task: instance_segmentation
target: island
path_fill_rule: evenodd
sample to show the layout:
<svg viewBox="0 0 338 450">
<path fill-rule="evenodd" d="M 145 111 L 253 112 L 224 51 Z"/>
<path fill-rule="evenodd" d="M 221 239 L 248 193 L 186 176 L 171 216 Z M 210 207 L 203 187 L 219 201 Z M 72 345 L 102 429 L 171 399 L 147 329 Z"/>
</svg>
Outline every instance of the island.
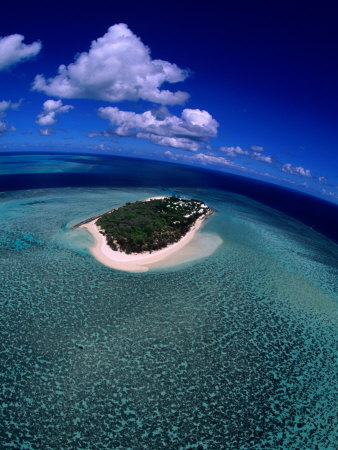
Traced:
<svg viewBox="0 0 338 450">
<path fill-rule="evenodd" d="M 139 201 L 127 204 L 110 212 L 104 214 L 96 221 L 96 225 L 100 227 L 102 233 L 106 238 L 107 244 L 114 250 L 125 252 L 126 254 L 135 253 L 151 252 L 159 250 L 179 241 L 190 229 L 195 223 L 197 219 L 210 215 L 211 211 L 209 207 L 200 201 L 196 200 L 181 199 L 175 196 L 170 197 L 151 199 L 147 201 Z"/>
<path fill-rule="evenodd" d="M 91 233 L 95 241 L 91 251 L 95 258 L 104 264 L 120 270 L 137 271 L 144 271 L 149 270 L 149 266 L 165 258 L 183 247 L 191 240 L 206 218 L 213 214 L 213 210 L 202 201 L 171 196 L 172 197 L 154 197 L 141 201 L 126 204 L 117 208 L 90 218 L 74 226 L 73 228 L 84 228 Z"/>
</svg>

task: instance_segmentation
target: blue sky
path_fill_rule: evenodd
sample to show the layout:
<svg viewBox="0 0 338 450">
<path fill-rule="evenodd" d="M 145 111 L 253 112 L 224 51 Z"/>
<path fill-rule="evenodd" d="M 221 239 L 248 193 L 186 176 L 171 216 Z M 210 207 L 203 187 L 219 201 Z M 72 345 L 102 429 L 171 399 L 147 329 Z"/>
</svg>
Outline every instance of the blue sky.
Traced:
<svg viewBox="0 0 338 450">
<path fill-rule="evenodd" d="M 322 2 L 315 7 L 301 2 L 240 2 L 214 1 L 205 6 L 183 0 L 179 2 L 112 2 L 99 0 L 87 3 L 59 1 L 57 5 L 34 1 L 13 1 L 2 7 L 0 24 L 0 151 L 72 151 L 144 157 L 200 166 L 257 178 L 302 190 L 338 202 L 337 156 L 338 96 L 337 32 L 333 4 Z"/>
</svg>

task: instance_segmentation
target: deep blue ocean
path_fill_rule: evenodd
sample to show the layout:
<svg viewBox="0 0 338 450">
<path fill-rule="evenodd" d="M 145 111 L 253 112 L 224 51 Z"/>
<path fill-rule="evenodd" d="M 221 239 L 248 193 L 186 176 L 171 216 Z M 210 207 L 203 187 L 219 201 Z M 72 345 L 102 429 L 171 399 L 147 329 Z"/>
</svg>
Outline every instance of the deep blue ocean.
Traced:
<svg viewBox="0 0 338 450">
<path fill-rule="evenodd" d="M 335 449 L 337 432 L 337 334 L 338 206 L 295 191 L 233 175 L 144 160 L 90 155 L 2 155 L 0 159 L 0 365 L 1 395 L 0 448 L 41 449 L 222 449 Z M 90 255 L 91 237 L 83 230 L 71 230 L 75 223 L 107 209 L 151 196 L 173 194 L 200 199 L 217 211 L 203 226 L 200 235 L 219 236 L 224 243 L 210 256 L 143 273 L 120 272 L 102 265 Z"/>
</svg>

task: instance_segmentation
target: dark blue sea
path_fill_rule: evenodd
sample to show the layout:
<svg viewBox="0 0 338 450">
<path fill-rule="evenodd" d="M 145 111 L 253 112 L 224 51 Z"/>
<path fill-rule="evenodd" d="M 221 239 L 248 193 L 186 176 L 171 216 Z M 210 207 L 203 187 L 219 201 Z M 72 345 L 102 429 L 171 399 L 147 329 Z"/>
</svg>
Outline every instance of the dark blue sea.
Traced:
<svg viewBox="0 0 338 450">
<path fill-rule="evenodd" d="M 1 154 L 0 159 L 0 365 L 1 395 L 0 447 L 27 449 L 163 449 L 336 449 L 337 416 L 336 389 L 337 334 L 338 206 L 292 190 L 238 176 L 145 160 L 89 155 L 23 155 Z M 90 253 L 92 238 L 85 230 L 72 230 L 72 225 L 88 217 L 116 206 L 153 196 L 173 194 L 200 199 L 216 211 L 199 232 L 200 238 L 213 236 L 223 243 L 211 254 L 142 273 L 121 272 L 102 265 Z"/>
</svg>

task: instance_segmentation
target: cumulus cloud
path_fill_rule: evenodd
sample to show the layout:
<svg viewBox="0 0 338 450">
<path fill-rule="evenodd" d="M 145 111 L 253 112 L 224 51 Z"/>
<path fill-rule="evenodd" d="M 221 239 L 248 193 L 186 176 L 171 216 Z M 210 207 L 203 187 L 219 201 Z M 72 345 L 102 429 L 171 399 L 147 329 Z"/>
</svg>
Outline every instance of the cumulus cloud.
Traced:
<svg viewBox="0 0 338 450">
<path fill-rule="evenodd" d="M 199 153 L 190 158 L 200 162 L 203 164 L 226 165 L 224 166 L 237 166 L 234 162 L 227 159 L 226 158 L 213 155 L 208 155 L 203 153 Z"/>
<path fill-rule="evenodd" d="M 50 136 L 56 133 L 54 131 L 52 128 L 42 128 L 44 129 L 39 129 L 39 132 L 41 136 Z"/>
<path fill-rule="evenodd" d="M 262 175 L 269 178 L 278 179 L 278 177 L 275 177 L 277 176 L 271 174 L 267 172 L 263 173 L 262 174 Z"/>
<path fill-rule="evenodd" d="M 188 150 L 195 152 L 201 147 L 201 144 L 188 138 L 171 137 L 165 136 L 160 136 L 154 135 L 150 133 L 137 133 L 136 137 L 148 139 L 151 142 L 156 145 L 183 149 Z"/>
<path fill-rule="evenodd" d="M 24 61 L 32 58 L 36 56 L 40 51 L 42 46 L 40 42 L 34 42 L 31 44 L 23 44 L 24 36 L 18 34 L 14 34 L 4 37 L 0 37 L 0 71 L 8 69 Z"/>
<path fill-rule="evenodd" d="M 338 199 L 338 195 L 331 191 L 329 191 L 323 188 L 321 191 L 321 193 L 327 196 L 332 197 L 336 199 Z"/>
<path fill-rule="evenodd" d="M 20 99 L 19 101 L 15 103 L 9 100 L 4 100 L 0 101 L 0 119 L 5 118 L 8 110 L 17 110 L 21 104 L 23 100 L 24 99 Z M 9 127 L 8 123 L 0 120 L 0 136 L 4 135 L 7 131 L 16 131 L 16 128 L 13 126 Z"/>
<path fill-rule="evenodd" d="M 309 169 L 304 169 L 303 167 L 299 166 L 298 167 L 294 166 L 293 166 L 289 163 L 282 165 L 282 171 L 288 173 L 290 173 L 294 175 L 299 175 L 305 177 L 312 178 L 312 176 Z"/>
<path fill-rule="evenodd" d="M 196 162 L 202 165 L 227 166 L 236 167 L 240 167 L 232 161 L 226 158 L 212 154 L 198 153 L 191 155 L 179 153 L 174 153 L 168 150 L 164 154 L 170 158 L 170 159 L 175 161 L 180 160 L 186 162 L 192 162 L 192 163 Z"/>
<path fill-rule="evenodd" d="M 171 152 L 173 151 L 168 150 L 164 152 L 164 154 L 173 159 L 176 159 L 176 156 Z"/>
<path fill-rule="evenodd" d="M 249 156 L 251 157 L 249 158 L 259 161 L 264 162 L 272 165 L 273 161 L 271 156 L 263 156 L 261 153 L 255 152 Z"/>
<path fill-rule="evenodd" d="M 63 105 L 61 100 L 56 101 L 51 99 L 43 102 L 43 110 L 37 117 L 36 123 L 43 126 L 47 126 L 54 125 L 57 121 L 55 116 L 59 114 L 65 113 L 74 108 L 73 106 L 69 105 Z"/>
<path fill-rule="evenodd" d="M 239 146 L 223 146 L 219 148 L 219 151 L 226 153 L 227 155 L 232 157 L 236 157 L 239 155 L 249 155 L 249 152 L 245 150 L 244 150 Z"/>
<path fill-rule="evenodd" d="M 271 164 L 273 163 L 272 157 L 270 156 L 264 156 L 259 152 L 263 152 L 263 147 L 259 147 L 260 148 L 260 150 L 253 153 L 251 153 L 247 150 L 243 150 L 240 146 L 224 146 L 219 148 L 219 152 L 220 151 L 227 154 L 228 156 L 233 157 L 237 157 L 240 155 L 244 156 L 248 156 L 252 159 L 263 162 Z M 250 149 L 257 148 L 258 146 L 251 146 Z"/>
<path fill-rule="evenodd" d="M 175 64 L 159 59 L 151 59 L 150 50 L 125 24 L 118 24 L 110 27 L 105 35 L 92 42 L 88 52 L 84 52 L 77 56 L 74 62 L 68 65 L 60 65 L 56 77 L 47 79 L 41 74 L 36 76 L 33 85 L 34 90 L 42 91 L 49 95 L 65 98 L 88 98 L 114 102 L 129 100 L 135 101 L 140 99 L 162 104 L 174 105 L 184 103 L 188 97 L 187 93 L 179 91 L 175 92 L 159 89 L 164 82 L 174 83 L 182 81 L 189 75 L 187 71 L 181 69 Z"/>
<path fill-rule="evenodd" d="M 113 138 L 117 136 L 113 130 L 105 130 L 103 131 L 93 131 L 88 134 L 89 139 L 90 138 L 101 137 Z"/>
<path fill-rule="evenodd" d="M 322 184 L 328 184 L 328 179 L 326 177 L 322 176 L 321 175 L 318 179 L 319 183 Z"/>
<path fill-rule="evenodd" d="M 12 110 L 18 110 L 23 100 L 24 99 L 20 99 L 19 101 L 15 103 L 10 100 L 4 100 L 0 101 L 0 115 L 2 112 L 2 114 L 6 111 L 11 109 Z"/>
<path fill-rule="evenodd" d="M 153 143 L 158 145 L 184 149 L 192 151 L 197 151 L 211 137 L 216 137 L 219 124 L 207 111 L 196 109 L 184 109 L 180 117 L 170 114 L 166 107 L 162 107 L 154 111 L 147 111 L 141 114 L 136 113 L 129 111 L 122 111 L 115 107 L 102 107 L 98 109 L 101 118 L 109 120 L 110 124 L 117 128 L 100 133 L 93 133 L 88 136 L 93 137 L 100 135 L 109 136 L 115 135 L 120 136 L 135 136 L 139 138 L 147 139 Z"/>
<path fill-rule="evenodd" d="M 1 136 L 7 132 L 8 128 L 8 124 L 5 122 L 0 120 L 0 136 Z"/>
<path fill-rule="evenodd" d="M 101 151 L 111 150 L 111 147 L 101 143 L 102 144 L 100 144 L 96 146 L 94 146 L 94 149 L 103 150 Z M 116 149 L 115 150 L 116 152 Z"/>
<path fill-rule="evenodd" d="M 1 136 L 5 135 L 8 131 L 12 131 L 12 132 L 16 131 L 16 128 L 13 126 L 9 126 L 9 124 L 7 122 L 0 120 L 0 136 Z"/>
<path fill-rule="evenodd" d="M 262 146 L 252 145 L 251 144 L 250 149 L 251 151 L 258 152 L 263 152 L 264 150 L 264 148 Z"/>
</svg>

